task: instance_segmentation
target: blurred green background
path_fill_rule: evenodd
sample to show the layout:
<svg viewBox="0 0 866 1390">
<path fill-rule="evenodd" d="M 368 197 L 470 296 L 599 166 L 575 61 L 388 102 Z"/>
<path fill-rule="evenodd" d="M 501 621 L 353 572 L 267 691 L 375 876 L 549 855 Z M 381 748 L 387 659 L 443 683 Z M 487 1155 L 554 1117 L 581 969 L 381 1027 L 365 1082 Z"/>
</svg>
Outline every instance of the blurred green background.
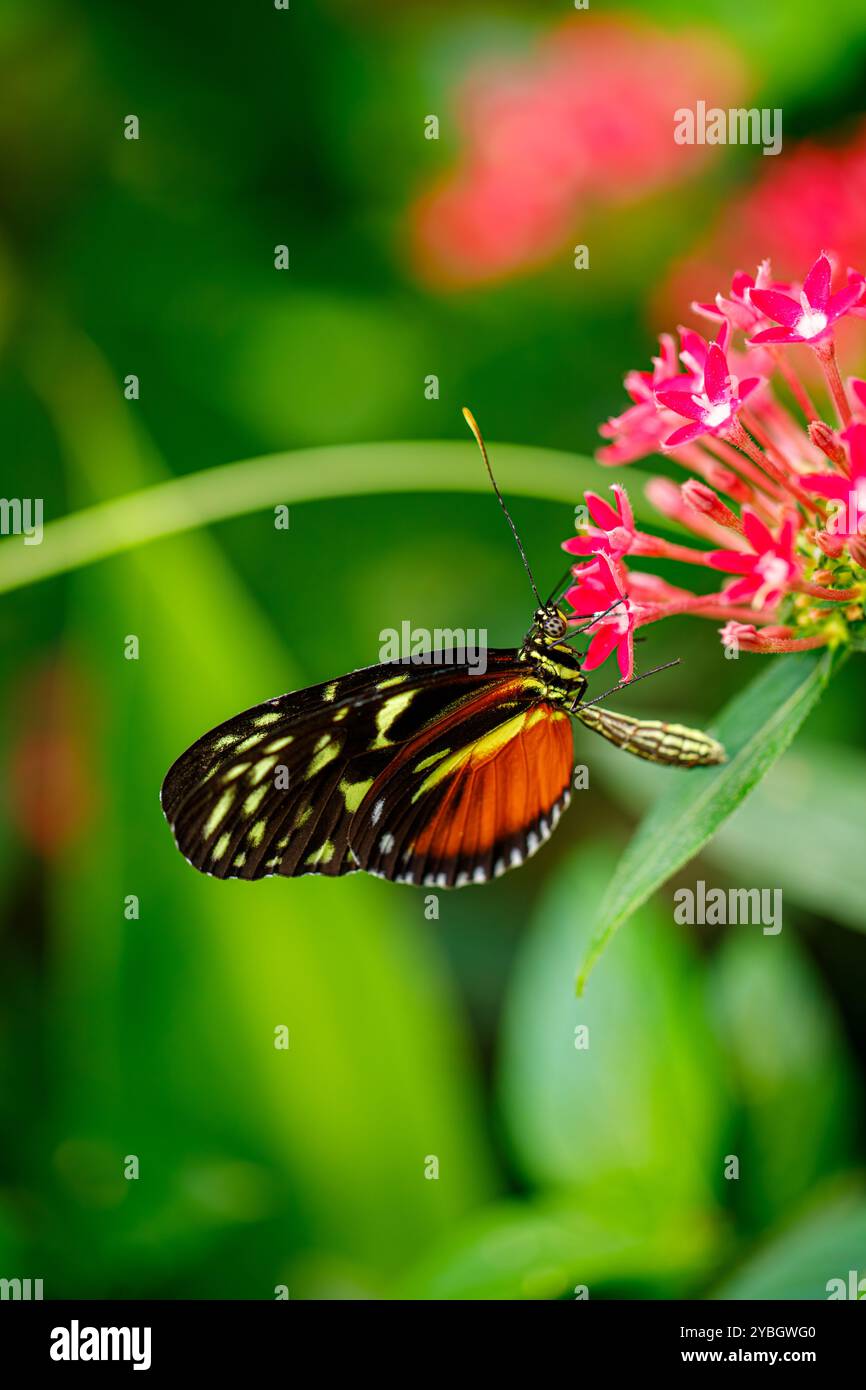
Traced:
<svg viewBox="0 0 866 1390">
<path fill-rule="evenodd" d="M 284 1284 L 293 1298 L 528 1298 L 697 1296 L 823 1298 L 828 1279 L 866 1270 L 864 746 L 861 667 L 849 661 L 795 747 L 680 881 L 783 888 L 785 929 L 674 927 L 670 888 L 619 933 L 578 1002 L 573 974 L 616 857 L 667 775 L 577 739 L 592 776 L 550 845 L 518 875 L 441 899 L 439 921 L 425 921 L 423 894 L 368 878 L 219 883 L 195 874 L 174 850 L 157 798 L 166 767 L 201 731 L 257 701 L 374 661 L 385 626 L 485 627 L 494 646 L 519 642 L 531 613 L 527 582 L 492 497 L 438 492 L 344 497 L 292 506 L 290 531 L 276 531 L 269 508 L 174 537 L 4 595 L 0 609 L 4 778 L 0 1014 L 0 1277 L 43 1278 L 46 1297 L 270 1298 Z M 460 92 L 490 62 L 524 63 L 565 24 L 601 26 L 598 108 L 629 45 L 671 41 L 714 54 L 743 102 L 784 108 L 786 161 L 812 138 L 855 149 L 866 79 L 866 14 L 859 3 L 704 4 L 700 34 L 681 30 L 681 5 L 599 6 L 573 17 L 559 4 L 291 4 L 117 4 L 6 0 L 0 18 L 0 406 L 4 496 L 43 496 L 47 520 L 182 473 L 296 448 L 386 440 L 464 439 L 458 407 L 469 401 L 490 439 L 590 455 L 598 422 L 623 407 L 622 372 L 648 362 L 657 329 L 685 320 L 688 303 L 664 290 L 712 245 L 714 286 L 727 288 L 733 257 L 786 256 L 784 224 L 765 246 L 742 211 L 774 171 L 758 149 L 722 149 L 666 169 L 636 194 L 601 182 L 606 153 L 588 145 L 582 178 L 517 252 L 504 243 L 519 213 L 490 212 L 500 243 L 472 242 L 474 272 L 458 283 L 430 249 L 425 198 L 468 159 Z M 687 659 L 621 701 L 624 709 L 708 722 L 761 659 L 724 662 L 712 626 L 680 620 L 653 627 L 640 664 Z M 541 586 L 555 583 L 572 518 L 569 502 L 518 497 L 514 510 Z M 535 191 L 526 169 L 505 159 L 504 186 L 523 209 Z M 575 472 L 574 495 L 625 476 L 588 464 Z M 591 272 L 572 268 L 576 242 L 590 245 Z M 539 160 L 558 165 L 541 118 Z M 274 270 L 274 245 L 290 246 L 290 270 Z M 140 637 L 140 660 L 124 660 L 125 635 Z M 128 113 L 140 117 L 140 140 L 122 138 Z M 123 398 L 127 374 L 140 377 L 140 400 Z M 440 116 L 439 140 L 423 137 L 428 114 Z M 740 1156 L 739 1180 L 724 1179 L 728 1154 Z M 276 1026 L 289 1027 L 289 1050 L 274 1049 Z M 127 895 L 140 897 L 139 919 L 124 917 Z M 139 1157 L 140 1178 L 124 1178 L 126 1156 Z M 640 109 L 623 115 L 639 146 Z M 589 1025 L 590 1049 L 575 1047 L 577 1025 Z"/>
</svg>

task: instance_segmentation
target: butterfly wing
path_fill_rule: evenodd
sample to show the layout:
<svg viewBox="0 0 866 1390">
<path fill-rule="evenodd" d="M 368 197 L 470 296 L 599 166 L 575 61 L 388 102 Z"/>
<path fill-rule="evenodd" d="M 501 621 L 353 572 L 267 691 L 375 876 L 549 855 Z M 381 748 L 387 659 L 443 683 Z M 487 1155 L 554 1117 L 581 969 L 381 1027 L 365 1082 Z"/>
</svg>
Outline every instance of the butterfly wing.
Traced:
<svg viewBox="0 0 866 1390">
<path fill-rule="evenodd" d="M 455 718 L 444 719 L 406 742 L 372 785 L 349 828 L 350 847 L 363 869 L 390 879 L 445 888 L 483 882 L 523 863 L 549 837 L 570 797 L 573 745 L 570 720 L 562 710 L 539 698 L 543 688 L 520 667 L 496 688 L 467 697 Z"/>
<path fill-rule="evenodd" d="M 526 676 L 513 651 L 489 652 L 486 674 L 461 664 L 381 665 L 299 692 L 281 696 L 235 716 L 203 736 L 173 764 L 162 786 L 162 805 L 180 850 L 195 868 L 217 877 L 259 878 L 273 874 L 345 874 L 361 868 L 348 831 L 364 799 L 378 778 L 383 778 L 403 746 L 429 736 L 433 729 L 459 724 L 464 707 L 475 698 L 489 697 L 491 714 L 505 682 Z"/>
</svg>

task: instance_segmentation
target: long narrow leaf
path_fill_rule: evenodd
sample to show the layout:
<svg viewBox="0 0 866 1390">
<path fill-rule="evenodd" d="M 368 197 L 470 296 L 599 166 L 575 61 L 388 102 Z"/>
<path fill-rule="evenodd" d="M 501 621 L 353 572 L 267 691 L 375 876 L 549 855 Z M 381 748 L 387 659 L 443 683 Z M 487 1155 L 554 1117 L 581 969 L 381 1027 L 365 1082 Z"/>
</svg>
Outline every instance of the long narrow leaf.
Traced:
<svg viewBox="0 0 866 1390">
<path fill-rule="evenodd" d="M 648 897 L 702 848 L 789 745 L 826 686 L 834 662 L 831 653 L 811 653 L 777 659 L 767 657 L 767 669 L 723 710 L 714 731 L 727 748 L 728 760 L 723 766 L 691 771 L 658 771 L 671 779 L 670 785 L 643 821 L 621 859 L 603 901 L 595 931 L 578 976 L 577 989 L 582 994 L 589 973 L 614 933 Z"/>
</svg>

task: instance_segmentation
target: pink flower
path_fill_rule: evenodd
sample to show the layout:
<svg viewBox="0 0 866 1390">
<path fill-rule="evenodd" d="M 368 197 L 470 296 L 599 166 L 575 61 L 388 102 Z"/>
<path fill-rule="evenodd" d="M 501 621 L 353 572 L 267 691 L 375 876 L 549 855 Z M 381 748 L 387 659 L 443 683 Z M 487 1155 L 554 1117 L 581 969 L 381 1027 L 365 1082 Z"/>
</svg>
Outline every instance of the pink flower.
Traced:
<svg viewBox="0 0 866 1390">
<path fill-rule="evenodd" d="M 787 290 L 790 286 L 773 283 L 769 259 L 759 265 L 756 278 L 742 271 L 737 271 L 732 280 L 730 295 L 726 297 L 717 292 L 713 303 L 693 302 L 692 309 L 703 317 L 728 323 L 731 327 L 750 333 L 760 324 L 766 321 L 766 317 L 752 302 L 751 293 L 755 288 L 766 289 Z"/>
<path fill-rule="evenodd" d="M 801 562 L 794 555 L 794 543 L 798 528 L 795 516 L 788 514 L 782 523 L 779 538 L 775 539 L 767 527 L 750 508 L 743 508 L 742 518 L 745 535 L 753 550 L 754 554 L 722 550 L 710 551 L 706 562 L 721 571 L 743 576 L 725 589 L 726 597 L 731 601 L 749 600 L 753 608 L 773 608 L 800 577 L 802 570 Z"/>
<path fill-rule="evenodd" d="M 655 394 L 656 388 L 676 380 L 682 382 L 682 389 L 699 385 L 699 378 L 692 374 L 678 376 L 678 353 L 673 337 L 668 333 L 659 337 L 660 352 L 652 359 L 653 367 L 651 372 L 632 370 L 625 375 L 624 384 L 633 404 L 619 416 L 611 418 L 599 428 L 599 434 L 615 442 L 598 450 L 598 461 L 607 464 L 628 463 L 658 451 L 665 437 L 676 424 L 676 416 L 659 408 Z"/>
<path fill-rule="evenodd" d="M 866 416 L 866 381 L 861 380 L 854 377 L 850 377 L 848 383 L 851 391 L 855 399 L 855 414 Z"/>
<path fill-rule="evenodd" d="M 616 566 L 609 556 L 602 553 L 596 561 L 575 567 L 574 573 L 578 583 L 566 593 L 565 598 L 571 607 L 575 618 L 590 618 L 604 613 L 597 623 L 591 623 L 586 629 L 592 636 L 582 667 L 587 671 L 598 668 L 615 650 L 622 680 L 630 680 L 634 668 L 633 634 L 636 623 L 636 609 L 627 596 Z"/>
<path fill-rule="evenodd" d="M 570 553 L 586 556 L 604 553 L 617 559 L 629 552 L 635 539 L 635 531 L 633 514 L 625 489 L 614 483 L 611 488 L 616 498 L 616 508 L 592 491 L 585 492 L 585 502 L 591 518 L 595 525 L 586 527 L 583 533 L 564 542 L 563 549 Z"/>
<path fill-rule="evenodd" d="M 722 622 L 724 642 L 763 655 L 806 651 L 850 640 L 866 649 L 866 381 L 852 378 L 842 383 L 831 337 L 812 342 L 828 387 L 823 402 L 815 403 L 792 362 L 774 349 L 738 342 L 753 329 L 763 296 L 776 296 L 796 306 L 798 317 L 821 313 L 831 324 L 854 303 L 860 285 L 866 310 L 866 279 L 853 270 L 841 299 L 830 294 L 829 258 L 819 255 L 806 282 L 800 304 L 770 281 L 767 261 L 755 277 L 736 275 L 729 299 L 719 295 L 698 310 L 723 320 L 714 344 L 687 326 L 679 330 L 679 347 L 665 334 L 651 373 L 630 372 L 626 378 L 633 405 L 620 417 L 602 428 L 623 460 L 654 449 L 668 451 L 672 463 L 687 473 L 685 481 L 653 477 L 644 489 L 648 502 L 688 535 L 683 539 L 636 529 L 625 491 L 614 484 L 616 506 L 592 493 L 586 494 L 591 522 L 563 546 L 574 555 L 599 558 L 573 567 L 578 584 L 565 596 L 592 635 L 586 668 L 593 669 L 615 651 L 623 677 L 633 669 L 633 630 L 671 616 L 688 614 Z M 693 592 L 653 573 L 640 573 L 628 568 L 634 556 L 690 564 L 700 576 L 696 588 L 705 590 L 708 569 L 734 576 L 720 592 Z M 834 407 L 838 424 L 820 418 L 823 404 Z M 770 624 L 757 629 L 754 618 L 764 611 Z M 678 416 L 690 422 L 668 433 Z M 606 447 L 599 455 L 608 463 L 613 451 Z M 738 387 L 731 366 L 744 378 Z"/>
<path fill-rule="evenodd" d="M 720 342 L 707 346 L 703 375 L 703 391 L 690 393 L 686 390 L 656 390 L 656 399 L 663 406 L 693 422 L 678 429 L 664 441 L 664 449 L 675 448 L 705 435 L 722 436 L 730 430 L 744 401 L 761 382 L 759 377 L 750 378 L 737 385 L 730 375 L 726 356 Z M 723 328 L 722 341 L 728 335 Z M 695 345 L 690 341 L 690 348 L 693 353 Z M 696 333 L 693 338 L 703 342 Z"/>
<path fill-rule="evenodd" d="M 847 444 L 851 463 L 850 476 L 832 472 L 804 475 L 801 480 L 804 487 L 836 504 L 826 530 L 834 537 L 862 536 L 866 530 L 866 423 L 854 422 L 840 436 Z"/>
<path fill-rule="evenodd" d="M 787 344 L 806 343 L 817 344 L 830 336 L 836 321 L 851 311 L 864 291 L 864 276 L 849 270 L 847 286 L 835 294 L 830 294 L 832 268 L 827 254 L 822 251 L 808 273 L 798 300 L 777 290 L 754 289 L 750 293 L 751 302 L 768 317 L 783 326 L 764 330 L 751 339 L 753 344 L 768 343 Z"/>
</svg>

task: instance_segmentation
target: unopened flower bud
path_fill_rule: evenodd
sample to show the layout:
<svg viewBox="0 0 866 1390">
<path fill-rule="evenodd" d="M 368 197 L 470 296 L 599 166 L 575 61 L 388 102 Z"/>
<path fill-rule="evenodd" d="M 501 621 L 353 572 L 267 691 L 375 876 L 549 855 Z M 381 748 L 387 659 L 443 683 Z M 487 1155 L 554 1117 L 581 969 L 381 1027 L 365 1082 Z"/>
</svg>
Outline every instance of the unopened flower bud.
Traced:
<svg viewBox="0 0 866 1390">
<path fill-rule="evenodd" d="M 716 522 L 742 533 L 743 528 L 740 520 L 725 504 L 712 488 L 697 480 L 691 479 L 681 486 L 681 495 L 687 504 Z"/>
<path fill-rule="evenodd" d="M 822 421 L 812 421 L 809 426 L 809 434 L 812 441 L 832 462 L 843 467 L 847 465 L 847 460 L 844 448 L 834 430 Z"/>
</svg>

